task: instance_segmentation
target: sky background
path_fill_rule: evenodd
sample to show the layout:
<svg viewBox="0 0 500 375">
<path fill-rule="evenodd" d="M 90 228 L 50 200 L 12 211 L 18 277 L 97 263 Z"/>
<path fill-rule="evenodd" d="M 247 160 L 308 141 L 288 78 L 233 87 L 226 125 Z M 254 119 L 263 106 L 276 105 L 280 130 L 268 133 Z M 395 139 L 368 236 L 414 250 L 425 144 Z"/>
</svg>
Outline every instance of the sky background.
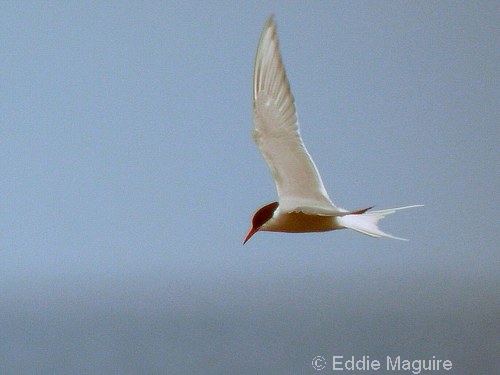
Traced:
<svg viewBox="0 0 500 375">
<path fill-rule="evenodd" d="M 4 1 L 0 5 L 0 374 L 305 374 L 332 373 L 332 356 L 369 356 L 384 363 L 387 356 L 409 359 L 451 359 L 454 374 L 493 373 L 498 369 L 500 290 L 498 239 L 499 175 L 499 12 L 497 1 L 398 2 L 394 1 L 162 2 L 158 1 Z M 303 137 L 334 203 L 348 209 L 422 204 L 426 207 L 397 213 L 381 222 L 382 229 L 411 242 L 371 238 L 349 231 L 314 234 L 257 233 L 243 248 L 242 243 L 255 209 L 276 199 L 275 186 L 265 163 L 252 140 L 251 86 L 254 56 L 263 23 L 272 12 L 277 22 L 282 54 L 296 102 Z M 310 364 L 315 355 L 325 357 L 327 367 L 319 373 Z"/>
</svg>

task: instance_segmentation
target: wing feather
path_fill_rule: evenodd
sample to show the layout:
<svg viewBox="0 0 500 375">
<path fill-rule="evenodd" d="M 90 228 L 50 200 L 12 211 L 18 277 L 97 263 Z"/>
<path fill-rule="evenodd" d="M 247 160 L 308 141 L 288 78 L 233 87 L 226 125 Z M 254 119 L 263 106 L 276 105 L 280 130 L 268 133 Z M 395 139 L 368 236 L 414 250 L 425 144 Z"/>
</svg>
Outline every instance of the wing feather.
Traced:
<svg viewBox="0 0 500 375">
<path fill-rule="evenodd" d="M 287 212 L 293 211 L 328 212 L 336 212 L 345 211 L 334 206 L 325 189 L 318 171 L 301 138 L 299 129 L 294 100 L 281 58 L 275 23 L 272 16 L 266 22 L 260 38 L 255 61 L 253 91 L 253 104 L 254 126 L 253 137 L 269 167 L 275 181 L 279 198 L 280 210 Z"/>
</svg>

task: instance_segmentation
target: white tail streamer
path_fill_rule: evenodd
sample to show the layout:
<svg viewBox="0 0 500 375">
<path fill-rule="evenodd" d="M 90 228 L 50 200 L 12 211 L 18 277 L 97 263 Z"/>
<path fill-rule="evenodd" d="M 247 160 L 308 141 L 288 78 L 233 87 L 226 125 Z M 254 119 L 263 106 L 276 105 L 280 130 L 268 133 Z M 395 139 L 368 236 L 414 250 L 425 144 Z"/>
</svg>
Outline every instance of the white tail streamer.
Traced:
<svg viewBox="0 0 500 375">
<path fill-rule="evenodd" d="M 372 237 L 384 237 L 407 241 L 407 239 L 396 237 L 390 234 L 384 232 L 378 228 L 378 221 L 387 216 L 394 213 L 399 210 L 417 207 L 421 207 L 424 205 L 413 205 L 411 206 L 400 207 L 376 211 L 369 211 L 362 214 L 349 214 L 338 218 L 339 223 L 346 228 L 351 229 Z"/>
</svg>

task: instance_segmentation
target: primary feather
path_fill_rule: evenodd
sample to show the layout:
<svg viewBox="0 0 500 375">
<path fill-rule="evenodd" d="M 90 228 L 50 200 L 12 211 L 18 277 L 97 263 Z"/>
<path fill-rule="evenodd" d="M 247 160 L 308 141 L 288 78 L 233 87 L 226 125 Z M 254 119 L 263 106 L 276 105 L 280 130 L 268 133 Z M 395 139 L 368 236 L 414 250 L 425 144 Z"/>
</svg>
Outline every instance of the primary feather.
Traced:
<svg viewBox="0 0 500 375">
<path fill-rule="evenodd" d="M 304 144 L 300 135 L 294 100 L 279 51 L 279 43 L 273 18 L 269 17 L 265 25 L 259 43 L 256 55 L 254 73 L 253 96 L 253 104 L 254 126 L 253 137 L 267 163 L 274 178 L 279 198 L 280 210 L 284 212 L 301 211 L 305 208 L 311 213 L 315 213 L 314 207 L 321 211 L 333 213 L 343 211 L 334 206 L 327 193 L 317 169 Z"/>
</svg>

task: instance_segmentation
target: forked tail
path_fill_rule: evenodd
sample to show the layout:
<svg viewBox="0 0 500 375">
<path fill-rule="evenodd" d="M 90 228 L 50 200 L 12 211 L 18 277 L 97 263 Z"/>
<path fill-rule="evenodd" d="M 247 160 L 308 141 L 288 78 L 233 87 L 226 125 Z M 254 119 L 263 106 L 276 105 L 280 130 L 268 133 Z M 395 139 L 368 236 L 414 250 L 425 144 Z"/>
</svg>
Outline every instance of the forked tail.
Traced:
<svg viewBox="0 0 500 375">
<path fill-rule="evenodd" d="M 407 241 L 407 239 L 396 237 L 384 232 L 378 228 L 378 221 L 388 215 L 392 214 L 396 211 L 415 207 L 422 207 L 422 205 L 413 205 L 411 206 L 407 206 L 375 211 L 359 210 L 341 217 L 338 217 L 340 224 L 345 227 L 359 232 L 372 237 L 384 237 Z"/>
</svg>

